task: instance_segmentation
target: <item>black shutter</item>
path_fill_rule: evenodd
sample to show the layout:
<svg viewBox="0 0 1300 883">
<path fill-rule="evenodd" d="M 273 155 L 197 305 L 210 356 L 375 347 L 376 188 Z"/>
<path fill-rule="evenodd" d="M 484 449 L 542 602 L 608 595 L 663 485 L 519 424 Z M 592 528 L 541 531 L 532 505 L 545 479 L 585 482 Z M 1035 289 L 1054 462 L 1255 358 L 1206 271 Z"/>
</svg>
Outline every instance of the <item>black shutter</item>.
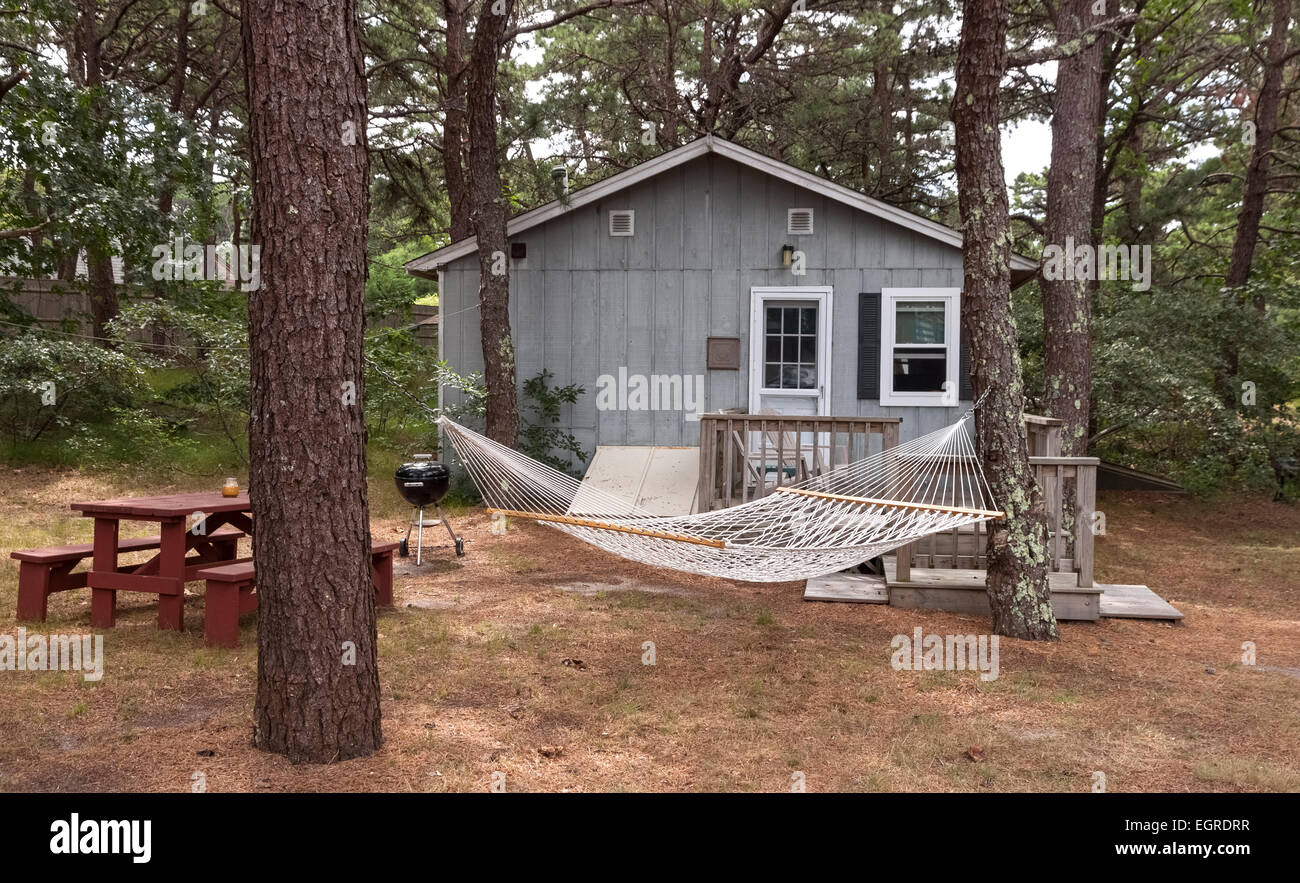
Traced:
<svg viewBox="0 0 1300 883">
<path fill-rule="evenodd" d="M 961 335 L 959 330 L 959 401 L 973 401 L 973 389 L 970 370 L 971 364 L 969 344 L 965 336 Z"/>
<path fill-rule="evenodd" d="M 857 398 L 876 400 L 880 398 L 881 315 L 881 295 L 878 291 L 869 293 L 860 293 L 859 316 L 858 389 Z"/>
</svg>

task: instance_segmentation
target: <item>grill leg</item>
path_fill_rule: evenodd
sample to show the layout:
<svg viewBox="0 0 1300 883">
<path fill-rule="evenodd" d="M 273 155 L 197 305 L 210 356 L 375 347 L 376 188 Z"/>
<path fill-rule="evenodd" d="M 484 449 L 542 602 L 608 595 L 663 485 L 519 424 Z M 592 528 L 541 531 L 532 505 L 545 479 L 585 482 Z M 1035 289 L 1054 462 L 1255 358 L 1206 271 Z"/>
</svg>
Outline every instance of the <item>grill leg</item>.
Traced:
<svg viewBox="0 0 1300 883">
<path fill-rule="evenodd" d="M 457 556 L 464 556 L 464 551 L 463 540 L 456 535 L 448 520 L 442 512 L 440 506 L 434 505 L 441 522 L 446 528 L 453 542 Z"/>
<path fill-rule="evenodd" d="M 419 509 L 417 535 L 417 566 L 421 564 L 422 548 L 423 509 L 422 506 Z"/>
</svg>

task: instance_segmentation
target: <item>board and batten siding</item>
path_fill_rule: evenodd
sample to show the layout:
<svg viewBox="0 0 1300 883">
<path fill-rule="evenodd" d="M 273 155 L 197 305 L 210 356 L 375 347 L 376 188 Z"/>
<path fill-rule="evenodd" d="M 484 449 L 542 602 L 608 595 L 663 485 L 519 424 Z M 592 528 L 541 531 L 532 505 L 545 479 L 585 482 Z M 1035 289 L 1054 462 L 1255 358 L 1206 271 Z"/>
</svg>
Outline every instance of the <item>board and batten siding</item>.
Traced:
<svg viewBox="0 0 1300 883">
<path fill-rule="evenodd" d="M 703 375 L 707 380 L 703 411 L 748 407 L 750 291 L 755 286 L 832 286 L 831 414 L 850 416 L 899 416 L 903 441 L 947 425 L 960 413 L 960 407 L 881 407 L 877 400 L 858 400 L 859 294 L 891 287 L 962 287 L 962 259 L 960 250 L 720 156 L 708 154 L 524 232 L 511 241 L 527 243 L 527 258 L 511 261 L 510 313 L 520 384 L 548 369 L 555 385 L 577 384 L 587 390 L 575 404 L 564 406 L 560 427 L 574 435 L 590 456 L 596 445 L 697 445 L 699 424 L 673 411 L 601 411 L 596 408 L 597 377 L 626 368 L 629 375 Z M 460 374 L 483 371 L 477 308 L 478 258 L 470 254 L 444 267 L 440 297 L 443 357 Z M 740 370 L 706 370 L 705 347 L 708 336 L 739 337 L 742 349 Z M 814 208 L 814 235 L 786 235 L 787 208 Z M 634 209 L 635 236 L 611 237 L 608 233 L 609 210 Z M 781 265 L 781 247 L 787 243 L 807 253 L 807 275 L 796 276 Z"/>
</svg>

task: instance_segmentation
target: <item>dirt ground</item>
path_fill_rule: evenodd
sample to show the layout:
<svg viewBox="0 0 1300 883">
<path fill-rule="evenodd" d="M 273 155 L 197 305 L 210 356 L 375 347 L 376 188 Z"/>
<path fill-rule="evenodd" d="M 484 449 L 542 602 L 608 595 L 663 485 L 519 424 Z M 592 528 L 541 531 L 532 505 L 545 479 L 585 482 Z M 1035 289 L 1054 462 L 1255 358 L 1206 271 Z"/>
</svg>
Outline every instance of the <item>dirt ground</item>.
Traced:
<svg viewBox="0 0 1300 883">
<path fill-rule="evenodd" d="M 999 679 L 984 683 L 972 672 L 895 671 L 890 664 L 893 635 L 980 633 L 989 625 L 979 618 L 879 606 L 802 602 L 802 583 L 755 584 L 686 576 L 615 559 L 548 528 L 515 520 L 497 537 L 481 508 L 457 514 L 453 523 L 468 538 L 465 558 L 435 549 L 417 572 L 411 559 L 398 559 L 396 607 L 379 612 L 384 749 L 371 757 L 328 766 L 296 766 L 249 746 L 256 682 L 256 615 L 244 618 L 239 649 L 217 650 L 203 646 L 201 584 L 191 584 L 184 633 L 159 633 L 148 597 L 121 594 L 118 625 L 105 636 L 105 677 L 88 683 L 80 673 L 0 671 L 0 788 L 11 791 L 189 791 L 201 782 L 209 791 L 485 791 L 500 780 L 508 791 L 786 791 L 801 780 L 809 791 L 1088 791 L 1101 771 L 1108 791 L 1300 791 L 1300 507 L 1258 499 L 1203 502 L 1170 495 L 1102 495 L 1108 534 L 1098 539 L 1098 581 L 1148 584 L 1187 615 L 1183 625 L 1118 620 L 1063 625 L 1059 644 L 1001 640 Z M 89 538 L 90 523 L 67 510 L 70 500 L 197 489 L 183 485 L 146 487 L 33 469 L 0 473 L 0 548 L 8 564 L 0 580 L 0 633 L 14 634 L 17 572 L 10 550 Z M 89 592 L 54 595 L 47 624 L 25 624 L 30 634 L 89 632 Z M 377 481 L 374 535 L 394 539 L 404 533 L 404 516 Z M 1257 646 L 1257 666 L 1242 664 L 1243 642 Z M 643 664 L 646 641 L 654 643 L 655 665 Z"/>
</svg>

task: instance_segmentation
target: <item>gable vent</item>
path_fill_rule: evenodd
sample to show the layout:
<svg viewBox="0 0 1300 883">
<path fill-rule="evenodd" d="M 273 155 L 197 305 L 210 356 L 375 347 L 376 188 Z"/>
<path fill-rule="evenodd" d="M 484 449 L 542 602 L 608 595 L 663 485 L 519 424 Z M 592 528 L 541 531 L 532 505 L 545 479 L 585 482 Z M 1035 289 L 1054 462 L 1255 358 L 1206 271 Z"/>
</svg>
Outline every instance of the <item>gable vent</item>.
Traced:
<svg viewBox="0 0 1300 883">
<path fill-rule="evenodd" d="M 634 210 L 617 210 L 609 212 L 609 236 L 634 236 Z"/>
<path fill-rule="evenodd" d="M 788 208 L 787 213 L 787 233 L 791 235 L 812 235 L 814 231 L 814 211 L 810 208 Z"/>
</svg>

